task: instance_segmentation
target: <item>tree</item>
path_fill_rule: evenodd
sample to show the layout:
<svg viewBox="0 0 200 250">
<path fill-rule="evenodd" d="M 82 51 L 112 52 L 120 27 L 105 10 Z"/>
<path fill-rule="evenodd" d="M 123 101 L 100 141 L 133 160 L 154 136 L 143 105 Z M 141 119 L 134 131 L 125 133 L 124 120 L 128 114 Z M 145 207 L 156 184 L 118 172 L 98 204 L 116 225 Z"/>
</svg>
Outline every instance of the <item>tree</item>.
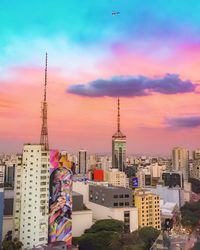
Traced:
<svg viewBox="0 0 200 250">
<path fill-rule="evenodd" d="M 15 237 L 12 241 L 12 231 L 8 231 L 6 235 L 5 236 L 4 241 L 3 239 L 1 250 L 18 250 L 22 249 L 23 244 L 16 238 Z"/>
<path fill-rule="evenodd" d="M 155 241 L 159 235 L 160 233 L 160 231 L 152 227 L 144 227 L 142 228 L 138 231 L 140 239 L 144 242 L 145 248 L 145 249 L 149 249 Z"/>
<path fill-rule="evenodd" d="M 82 250 L 103 250 L 101 249 L 108 250 L 115 250 L 122 249 L 122 235 L 124 228 L 124 224 L 123 222 L 111 219 L 106 219 L 108 220 L 101 220 L 96 222 L 92 225 L 90 229 L 85 230 L 85 233 L 78 239 L 79 249 Z"/>
<path fill-rule="evenodd" d="M 189 227 L 193 229 L 196 227 L 199 221 L 200 215 L 200 201 L 196 202 L 188 202 L 182 207 L 181 208 L 181 215 L 182 219 L 181 220 L 181 224 L 184 226 Z"/>
<path fill-rule="evenodd" d="M 99 231 L 101 232 L 90 233 L 86 233 L 82 236 L 80 237 L 79 244 L 79 250 L 103 250 L 101 249 L 108 250 L 115 250 L 122 249 L 122 243 L 121 245 L 119 234 L 114 232 L 104 231 Z"/>
<path fill-rule="evenodd" d="M 100 220 L 96 222 L 92 225 L 90 229 L 85 230 L 85 233 L 93 233 L 103 231 L 108 231 L 119 232 L 119 233 L 123 232 L 124 228 L 124 223 L 121 221 L 116 220 L 112 219 L 106 219 L 104 220 Z"/>
</svg>

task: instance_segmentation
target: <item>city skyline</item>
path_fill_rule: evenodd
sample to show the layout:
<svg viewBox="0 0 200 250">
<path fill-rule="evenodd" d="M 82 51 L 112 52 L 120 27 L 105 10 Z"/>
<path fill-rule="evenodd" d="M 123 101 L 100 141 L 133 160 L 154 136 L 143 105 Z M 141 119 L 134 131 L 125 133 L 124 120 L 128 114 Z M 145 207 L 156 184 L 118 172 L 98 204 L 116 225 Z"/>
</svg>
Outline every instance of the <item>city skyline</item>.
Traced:
<svg viewBox="0 0 200 250">
<path fill-rule="evenodd" d="M 41 123 L 40 113 L 43 96 L 44 74 L 44 54 L 48 51 L 48 91 L 47 89 L 49 141 L 50 148 L 59 148 L 75 152 L 82 148 L 90 152 L 112 152 L 111 142 L 113 134 L 116 130 L 116 100 L 119 95 L 121 102 L 121 123 L 122 131 L 127 135 L 127 154 L 152 154 L 169 155 L 173 147 L 178 146 L 191 150 L 200 147 L 198 139 L 200 135 L 200 116 L 199 112 L 200 102 L 199 94 L 200 22 L 199 14 L 200 8 L 200 3 L 193 4 L 180 1 L 164 3 L 160 1 L 132 1 L 128 0 L 124 3 L 112 1 L 108 3 L 104 0 L 99 3 L 92 3 L 88 0 L 83 3 L 78 0 L 72 2 L 60 1 L 59 5 L 52 1 L 44 1 L 42 6 L 38 0 L 31 4 L 24 1 L 18 3 L 12 1 L 8 3 L 3 3 L 0 12 L 0 38 L 0 152 L 21 152 L 23 143 L 39 143 Z M 120 11 L 120 15 L 112 16 L 112 11 Z"/>
</svg>

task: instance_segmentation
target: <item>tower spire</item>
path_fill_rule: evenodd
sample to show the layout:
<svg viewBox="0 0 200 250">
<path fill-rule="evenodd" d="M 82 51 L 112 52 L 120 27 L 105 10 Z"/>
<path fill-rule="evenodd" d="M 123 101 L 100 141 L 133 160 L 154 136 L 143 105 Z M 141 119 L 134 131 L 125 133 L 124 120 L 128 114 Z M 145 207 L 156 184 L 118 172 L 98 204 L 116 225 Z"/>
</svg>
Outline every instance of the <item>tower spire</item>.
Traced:
<svg viewBox="0 0 200 250">
<path fill-rule="evenodd" d="M 47 69 L 48 59 L 48 55 L 46 51 L 45 65 L 45 79 L 44 92 L 44 102 L 46 102 L 46 95 L 47 81 Z"/>
<path fill-rule="evenodd" d="M 47 54 L 46 52 L 45 63 L 45 76 L 44 93 L 44 99 L 42 103 L 42 110 L 41 108 L 42 115 L 42 124 L 40 140 L 40 144 L 45 146 L 45 150 L 49 150 L 48 135 L 47 118 L 47 101 L 46 97 L 47 83 Z"/>
<path fill-rule="evenodd" d="M 118 110 L 117 123 L 117 132 L 120 132 L 120 100 L 118 96 Z"/>
</svg>

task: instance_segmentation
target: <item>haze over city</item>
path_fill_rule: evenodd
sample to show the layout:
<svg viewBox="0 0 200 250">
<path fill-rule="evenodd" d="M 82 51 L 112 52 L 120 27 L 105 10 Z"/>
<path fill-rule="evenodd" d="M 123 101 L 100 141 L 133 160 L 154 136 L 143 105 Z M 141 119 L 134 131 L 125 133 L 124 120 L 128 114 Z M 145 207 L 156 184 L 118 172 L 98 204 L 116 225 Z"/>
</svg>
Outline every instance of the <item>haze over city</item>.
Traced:
<svg viewBox="0 0 200 250">
<path fill-rule="evenodd" d="M 127 135 L 127 152 L 135 154 L 161 154 L 168 155 L 173 147 L 178 145 L 191 149 L 199 147 L 200 125 L 199 109 L 200 105 L 199 91 L 200 47 L 200 4 L 196 1 L 121 1 L 82 1 L 78 0 L 68 1 L 50 1 L 44 0 L 42 6 L 40 1 L 11 1 L 7 2 L 2 1 L 0 11 L 0 67 L 0 152 L 21 152 L 22 146 L 24 142 L 39 143 L 39 134 L 41 126 L 40 107 L 43 95 L 45 53 L 48 52 L 48 88 L 47 92 L 49 140 L 51 148 L 62 148 L 74 152 L 81 148 L 85 148 L 90 152 L 111 152 L 111 137 L 116 132 L 117 110 L 117 96 L 121 101 L 121 131 Z M 120 10 L 120 15 L 112 16 L 111 12 Z"/>
</svg>

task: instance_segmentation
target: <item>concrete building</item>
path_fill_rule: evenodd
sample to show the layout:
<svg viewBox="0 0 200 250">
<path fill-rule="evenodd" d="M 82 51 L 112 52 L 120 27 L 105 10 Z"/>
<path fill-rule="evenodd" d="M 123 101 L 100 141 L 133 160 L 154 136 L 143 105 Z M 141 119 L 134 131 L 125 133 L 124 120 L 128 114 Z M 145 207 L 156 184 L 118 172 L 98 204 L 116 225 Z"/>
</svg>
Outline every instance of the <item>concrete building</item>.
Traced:
<svg viewBox="0 0 200 250">
<path fill-rule="evenodd" d="M 200 160 L 193 160 L 193 164 L 191 172 L 191 177 L 195 179 L 200 180 Z"/>
<path fill-rule="evenodd" d="M 118 97 L 118 110 L 117 127 L 117 131 L 112 137 L 112 168 L 114 169 L 118 169 L 119 171 L 123 171 L 125 170 L 126 162 L 126 136 L 121 132 L 120 127 L 120 102 Z"/>
<path fill-rule="evenodd" d="M 85 150 L 80 150 L 78 154 L 79 155 L 78 158 L 79 158 L 78 165 L 78 174 L 86 174 L 87 172 L 87 151 Z"/>
<path fill-rule="evenodd" d="M 84 203 L 86 207 L 92 210 L 94 220 L 109 219 L 114 219 L 124 221 L 126 225 L 127 230 L 132 232 L 138 229 L 138 219 L 137 208 L 132 207 L 132 190 L 120 187 L 111 187 L 102 185 L 98 183 L 98 185 L 92 185 L 88 183 L 82 182 L 74 182 L 73 185 L 73 190 L 82 194 L 83 196 Z"/>
<path fill-rule="evenodd" d="M 137 174 L 136 172 L 136 176 L 138 179 L 139 187 L 143 188 L 150 187 L 151 187 L 152 183 L 152 177 L 149 169 L 147 168 L 142 169 L 138 170 Z"/>
<path fill-rule="evenodd" d="M 14 221 L 15 226 L 14 237 L 18 237 L 25 247 L 30 247 L 41 244 L 46 244 L 48 240 L 48 224 L 49 202 L 49 166 L 50 168 L 49 159 L 49 151 L 45 150 L 45 146 L 41 145 L 33 144 L 25 144 L 23 148 L 23 157 L 22 164 L 18 163 L 17 168 L 15 182 L 15 198 L 16 196 L 14 207 Z"/>
<path fill-rule="evenodd" d="M 159 165 L 157 162 L 152 164 L 149 166 L 150 173 L 153 179 L 154 178 L 159 178 L 161 177 L 163 172 L 166 170 L 166 166 L 164 165 Z"/>
<path fill-rule="evenodd" d="M 178 186 L 182 188 L 184 187 L 184 183 L 183 174 L 181 171 L 167 172 L 167 171 L 162 173 L 162 179 L 164 183 L 164 186 L 167 186 L 171 188 L 172 187 L 176 187 Z"/>
<path fill-rule="evenodd" d="M 129 186 L 129 180 L 126 175 L 125 172 L 119 171 L 118 170 L 118 169 L 111 169 L 110 171 L 106 171 L 105 176 L 105 181 L 106 181 L 110 184 L 114 186 L 123 187 L 128 188 Z"/>
<path fill-rule="evenodd" d="M 4 203 L 3 220 L 3 238 L 4 238 L 7 232 L 10 231 L 14 232 L 14 219 L 13 214 L 14 196 L 14 190 L 9 190 L 5 189 L 4 192 Z"/>
<path fill-rule="evenodd" d="M 178 147 L 174 147 L 172 151 L 172 170 L 177 171 L 182 171 L 183 173 L 184 180 L 188 180 L 189 174 L 189 151 L 186 149 Z"/>
<path fill-rule="evenodd" d="M 169 202 L 176 203 L 179 208 L 184 205 L 185 202 L 184 197 L 184 190 L 182 188 L 178 187 L 170 188 L 166 186 L 159 185 L 158 184 L 156 188 L 150 188 L 148 189 L 150 192 L 155 194 L 159 196 L 164 202 L 165 203 Z"/>
<path fill-rule="evenodd" d="M 152 193 L 148 190 L 144 189 L 139 189 L 135 191 L 134 196 L 135 201 L 135 205 L 138 209 L 138 221 L 139 227 L 151 226 L 157 229 L 160 229 L 161 227 L 160 214 L 160 197 L 157 195 Z"/>
<path fill-rule="evenodd" d="M 86 208 L 83 203 L 83 195 L 73 191 L 72 194 L 72 203 L 73 201 L 72 209 L 73 207 L 72 216 L 72 225 L 73 223 L 72 230 L 72 236 L 75 237 L 79 237 L 83 234 L 85 230 L 91 227 L 93 223 L 92 216 L 92 211 Z"/>
</svg>

